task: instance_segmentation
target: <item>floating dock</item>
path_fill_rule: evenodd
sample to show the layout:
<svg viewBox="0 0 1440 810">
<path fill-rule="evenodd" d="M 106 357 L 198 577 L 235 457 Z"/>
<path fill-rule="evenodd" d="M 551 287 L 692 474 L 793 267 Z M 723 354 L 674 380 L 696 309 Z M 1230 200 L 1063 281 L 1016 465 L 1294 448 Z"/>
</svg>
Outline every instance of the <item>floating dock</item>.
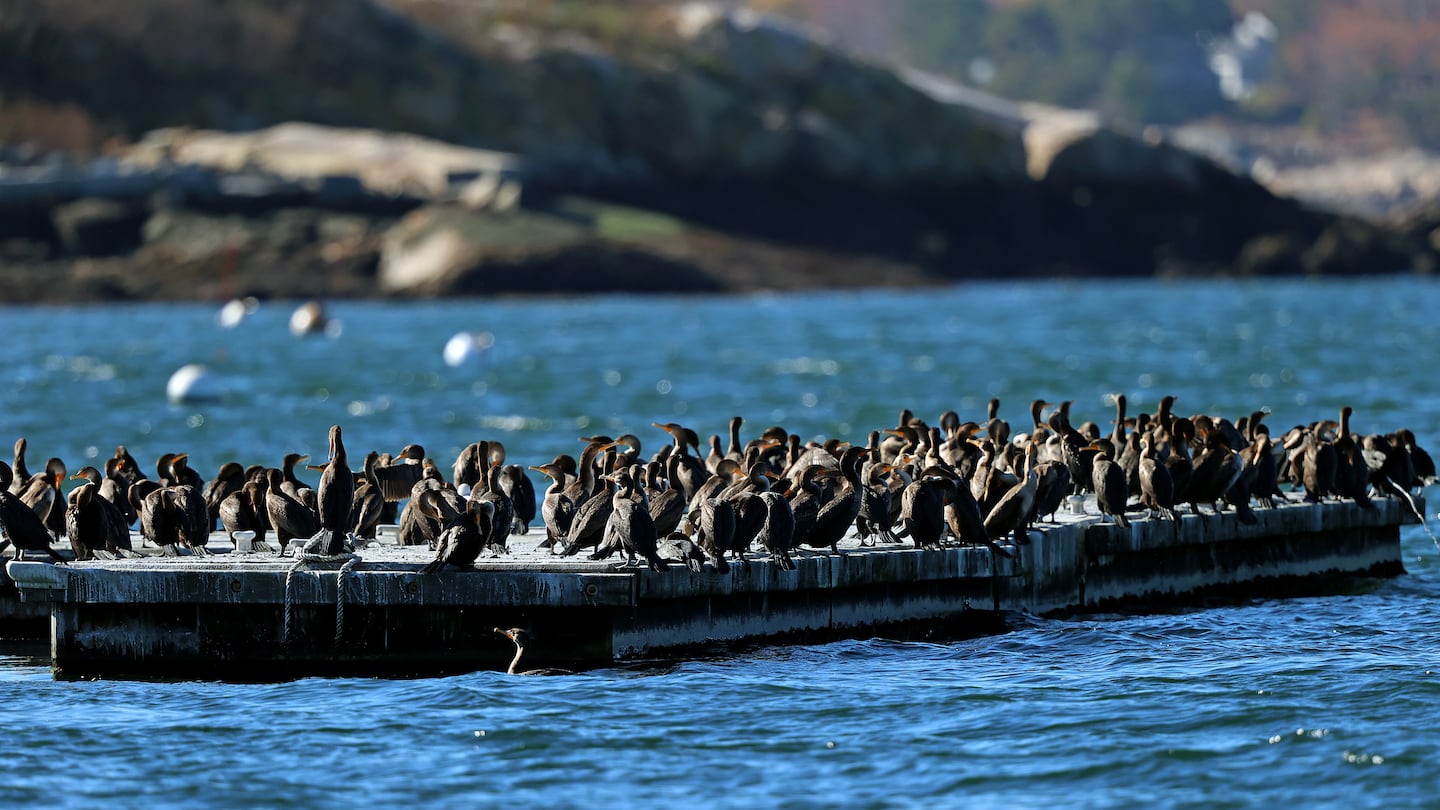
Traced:
<svg viewBox="0 0 1440 810">
<path fill-rule="evenodd" d="M 1378 499 L 1370 510 L 1348 502 L 1292 503 L 1256 511 L 1257 525 L 1241 525 L 1234 513 L 1186 515 L 1179 521 L 1135 518 L 1128 529 L 1100 519 L 1090 498 L 1084 514 L 1062 514 L 1057 523 L 1040 523 L 1012 560 L 978 547 L 924 551 L 898 545 L 860 547 L 852 537 L 838 553 L 797 554 L 795 570 L 784 570 L 759 555 L 725 573 L 693 571 L 676 562 L 660 573 L 531 550 L 544 534 L 512 536 L 510 555 L 480 560 L 474 570 L 417 573 L 434 552 L 377 542 L 346 562 L 302 562 L 269 554 L 220 553 L 209 557 L 163 557 L 64 564 L 12 560 L 0 589 L 0 621 L 47 624 L 57 677 L 195 677 L 246 680 L 277 680 L 315 674 L 400 676 L 505 668 L 515 649 L 494 628 L 522 627 L 532 631 L 524 665 L 592 668 L 626 660 L 677 657 L 772 642 L 821 642 L 850 636 L 953 637 L 1003 631 L 1008 613 L 1052 615 L 1117 608 L 1143 609 L 1211 593 L 1262 597 L 1327 590 L 1340 579 L 1402 575 L 1400 525 L 1416 521 L 1398 502 Z M 219 534 L 211 548 L 230 548 Z M 5 587 L 21 599 L 7 605 Z"/>
</svg>

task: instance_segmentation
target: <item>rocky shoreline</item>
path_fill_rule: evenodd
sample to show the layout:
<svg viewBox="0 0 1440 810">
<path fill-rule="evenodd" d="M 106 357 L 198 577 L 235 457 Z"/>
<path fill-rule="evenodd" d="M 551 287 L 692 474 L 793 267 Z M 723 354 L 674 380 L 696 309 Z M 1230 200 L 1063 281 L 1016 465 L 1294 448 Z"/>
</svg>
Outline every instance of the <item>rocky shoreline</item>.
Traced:
<svg viewBox="0 0 1440 810">
<path fill-rule="evenodd" d="M 244 126 L 216 130 L 173 127 L 151 131 L 99 162 L 0 169 L 0 294 L 9 302 L 222 299 L 239 295 L 278 298 L 414 297 L 630 291 L 680 293 L 934 285 L 979 278 L 1433 273 L 1440 265 L 1439 215 L 1420 213 L 1395 226 L 1315 209 L 1167 140 L 1165 133 L 1117 131 L 1088 113 L 1014 104 L 932 79 L 857 60 L 793 28 L 747 12 L 697 5 L 668 10 L 650 30 L 647 50 L 605 49 L 581 37 L 509 25 L 490 29 L 478 40 L 451 41 L 411 19 L 358 4 L 327 1 L 294 13 L 345 22 L 341 28 L 297 26 L 309 39 L 286 60 L 327 51 L 351 82 L 384 81 L 392 103 L 366 108 L 311 108 L 316 117 L 352 121 L 345 128 L 297 122 L 278 101 L 304 91 L 305 66 L 251 78 L 245 99 L 272 99 L 277 111 L 248 110 Z M 26 38 L 83 51 L 99 43 L 44 6 Z M 216 93 L 174 63 L 145 63 L 172 92 Z M 150 58 L 149 50 L 108 55 L 117 64 Z M 312 87 L 315 97 L 339 105 L 347 96 Z M 386 132 L 406 110 L 410 132 Z M 384 52 L 384 72 L 361 56 Z"/>
</svg>

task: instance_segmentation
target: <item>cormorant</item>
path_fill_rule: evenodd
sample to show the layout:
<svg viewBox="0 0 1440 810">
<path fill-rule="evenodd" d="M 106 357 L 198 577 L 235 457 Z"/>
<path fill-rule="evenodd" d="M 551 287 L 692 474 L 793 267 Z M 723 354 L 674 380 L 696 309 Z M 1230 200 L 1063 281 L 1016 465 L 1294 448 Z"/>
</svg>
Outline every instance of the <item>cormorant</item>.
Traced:
<svg viewBox="0 0 1440 810">
<path fill-rule="evenodd" d="M 319 515 L 287 491 L 282 470 L 272 468 L 267 471 L 268 489 L 266 496 L 266 510 L 271 526 L 275 531 L 280 551 L 283 554 L 290 541 L 297 538 L 303 540 L 311 538 L 321 530 Z"/>
<path fill-rule="evenodd" d="M 0 528 L 4 534 L 4 543 L 0 545 L 0 550 L 6 545 L 13 545 L 16 550 L 16 559 L 22 559 L 26 551 L 45 552 L 54 561 L 63 561 L 62 557 L 50 547 L 51 536 L 40 517 L 33 510 L 10 491 L 4 489 L 0 494 Z"/>
<path fill-rule="evenodd" d="M 1174 521 L 1178 521 L 1180 517 L 1174 507 L 1176 503 L 1174 487 L 1169 468 L 1158 461 L 1155 446 L 1148 437 L 1141 440 L 1141 453 L 1137 469 L 1141 493 L 1141 503 L 1152 512 L 1159 512 Z"/>
<path fill-rule="evenodd" d="M 514 521 L 513 534 L 528 534 L 531 523 L 537 515 L 537 500 L 534 485 L 525 472 L 525 468 L 514 463 L 503 467 L 500 481 L 502 489 L 511 502 L 514 509 Z"/>
<path fill-rule="evenodd" d="M 869 451 L 862 447 L 851 447 L 842 454 L 839 465 L 842 482 L 840 488 L 831 499 L 821 506 L 807 543 L 811 547 L 829 546 L 833 553 L 838 554 L 838 544 L 846 535 L 859 513 L 861 506 L 860 482 L 858 468 L 863 458 Z"/>
<path fill-rule="evenodd" d="M 697 543 L 710 558 L 720 573 L 728 573 L 729 565 L 724 555 L 732 550 L 736 518 L 734 506 L 731 502 L 710 498 L 691 509 L 696 513 L 693 518 L 694 534 Z M 745 563 L 737 550 L 737 557 L 741 563 Z"/>
<path fill-rule="evenodd" d="M 794 546 L 796 519 L 789 501 L 778 492 L 767 490 L 755 496 L 765 507 L 765 517 L 762 527 L 756 538 L 769 553 L 771 561 L 784 570 L 796 570 L 796 565 L 789 554 Z"/>
<path fill-rule="evenodd" d="M 28 441 L 24 436 L 16 439 L 14 446 L 13 463 L 11 471 L 13 475 L 7 490 L 12 494 L 19 496 L 29 481 L 31 475 L 26 462 L 25 456 L 28 445 Z"/>
<path fill-rule="evenodd" d="M 173 514 L 178 542 L 197 556 L 206 556 L 210 554 L 207 547 L 211 524 L 200 487 L 189 484 L 180 484 L 169 488 L 173 495 L 170 504 L 173 508 Z"/>
<path fill-rule="evenodd" d="M 903 534 L 909 536 L 916 548 L 928 550 L 939 550 L 945 529 L 944 509 L 947 491 L 954 483 L 946 476 L 938 475 L 928 468 L 906 487 L 901 496 L 900 526 Z"/>
<path fill-rule="evenodd" d="M 330 533 L 328 542 L 318 550 L 321 555 L 338 555 L 345 550 L 346 536 L 351 527 L 350 516 L 355 490 L 354 477 L 343 442 L 341 426 L 333 424 L 329 431 L 329 457 L 321 476 L 317 493 L 320 529 Z"/>
<path fill-rule="evenodd" d="M 361 475 L 357 480 L 348 521 L 349 527 L 347 531 L 358 537 L 368 540 L 374 540 L 385 504 L 385 499 L 374 474 L 379 456 L 377 451 L 371 450 L 366 454 Z"/>
<path fill-rule="evenodd" d="M 1015 542 L 1018 546 L 1028 544 L 1029 540 L 1025 530 L 1026 524 L 1032 514 L 1038 480 L 1035 457 L 1037 452 L 1033 443 L 1027 448 L 1025 476 L 1002 496 L 985 517 L 984 526 L 992 540 L 1013 532 Z"/>
<path fill-rule="evenodd" d="M 564 493 L 568 476 L 562 465 L 553 462 L 548 464 L 529 467 L 551 478 L 553 483 L 546 489 L 541 506 L 541 517 L 546 529 L 546 538 L 537 548 L 553 548 L 556 542 L 562 539 L 567 535 L 575 513 L 574 503 Z"/>
<path fill-rule="evenodd" d="M 668 565 L 657 556 L 658 536 L 645 501 L 635 499 L 637 488 L 628 470 L 613 474 L 616 490 L 611 498 L 611 510 L 603 529 L 603 536 L 591 559 L 600 560 L 622 551 L 628 556 L 627 565 L 636 565 L 637 556 L 643 557 L 653 571 L 662 572 L 668 569 Z"/>
<path fill-rule="evenodd" d="M 220 503 L 217 511 L 223 529 L 233 544 L 235 540 L 235 533 L 239 531 L 253 531 L 255 536 L 252 542 L 252 548 L 257 551 L 271 551 L 266 539 L 266 528 L 258 519 L 257 504 L 260 510 L 264 509 L 262 485 L 255 481 L 247 481 L 239 491 L 230 494 Z"/>
<path fill-rule="evenodd" d="M 526 670 L 521 670 L 520 665 L 529 636 L 527 632 L 519 628 L 513 628 L 506 630 L 496 627 L 495 632 L 508 638 L 515 644 L 515 655 L 506 672 L 511 675 L 541 675 L 545 676 L 560 675 L 570 675 L 575 673 L 569 670 L 558 668 L 541 668 Z"/>
<path fill-rule="evenodd" d="M 447 564 L 458 568 L 465 569 L 472 567 L 484 546 L 484 537 L 493 530 L 494 502 L 482 500 L 472 500 L 467 503 L 465 510 L 443 530 L 439 538 L 439 547 L 435 559 L 420 569 L 420 574 L 431 574 L 439 571 Z"/>
<path fill-rule="evenodd" d="M 507 542 L 515 521 L 515 510 L 513 504 L 501 484 L 502 468 L 498 462 L 494 461 L 482 479 L 483 486 L 471 492 L 470 501 L 483 501 L 491 504 L 491 518 L 487 533 L 483 536 L 483 546 L 497 554 L 508 552 Z"/>
<path fill-rule="evenodd" d="M 1113 460 L 1114 448 L 1110 442 L 1102 440 L 1090 445 L 1099 452 L 1092 462 L 1092 487 L 1096 495 L 1098 509 L 1102 514 L 1110 516 L 1121 528 L 1129 528 L 1130 524 L 1125 514 L 1129 490 L 1123 469 Z"/>
<path fill-rule="evenodd" d="M 232 494 L 240 490 L 246 479 L 244 467 L 234 460 L 222 464 L 215 477 L 205 484 L 202 491 L 208 513 L 211 517 L 211 525 L 213 529 L 215 519 L 219 516 L 219 508 L 222 502 Z"/>
<path fill-rule="evenodd" d="M 66 533 L 76 554 L 76 559 L 113 558 L 131 551 L 131 543 L 127 523 L 121 510 L 113 503 L 100 495 L 101 486 L 97 481 L 100 477 L 99 471 L 90 465 L 72 476 L 72 480 L 81 479 L 86 482 L 70 493 L 66 516 Z"/>
</svg>

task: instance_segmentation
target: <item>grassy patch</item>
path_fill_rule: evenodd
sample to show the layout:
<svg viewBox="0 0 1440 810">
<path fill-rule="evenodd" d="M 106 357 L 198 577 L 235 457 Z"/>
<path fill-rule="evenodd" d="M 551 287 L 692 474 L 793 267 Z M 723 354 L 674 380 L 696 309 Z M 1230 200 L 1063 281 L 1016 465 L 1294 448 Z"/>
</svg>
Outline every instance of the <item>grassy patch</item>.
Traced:
<svg viewBox="0 0 1440 810">
<path fill-rule="evenodd" d="M 557 207 L 557 213 L 587 223 L 596 236 L 619 241 L 639 241 L 679 236 L 687 230 L 687 224 L 680 220 L 657 212 L 577 197 L 566 197 Z"/>
</svg>

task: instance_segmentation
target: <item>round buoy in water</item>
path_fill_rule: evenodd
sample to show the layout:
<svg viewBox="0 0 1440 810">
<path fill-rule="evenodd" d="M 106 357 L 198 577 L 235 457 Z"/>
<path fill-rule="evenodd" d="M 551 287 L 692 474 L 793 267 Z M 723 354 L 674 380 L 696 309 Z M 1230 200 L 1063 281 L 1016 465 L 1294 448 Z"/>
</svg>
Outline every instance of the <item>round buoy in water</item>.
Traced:
<svg viewBox="0 0 1440 810">
<path fill-rule="evenodd" d="M 188 364 L 176 370 L 169 379 L 166 386 L 166 396 L 172 402 L 190 402 L 219 399 L 224 393 L 217 377 L 202 364 Z"/>
<path fill-rule="evenodd" d="M 459 367 L 479 359 L 493 346 L 494 340 L 493 334 L 489 332 L 460 332 L 451 337 L 444 347 L 443 354 L 444 363 L 453 368 Z"/>
<path fill-rule="evenodd" d="M 216 315 L 216 322 L 220 327 L 228 329 L 237 327 L 244 319 L 258 310 L 259 302 L 254 296 L 241 299 L 232 299 L 223 306 Z"/>
<path fill-rule="evenodd" d="M 325 334 L 328 324 L 328 319 L 322 305 L 316 301 L 308 301 L 301 305 L 292 313 L 289 323 L 289 330 L 292 335 L 299 337 L 314 334 Z"/>
</svg>

